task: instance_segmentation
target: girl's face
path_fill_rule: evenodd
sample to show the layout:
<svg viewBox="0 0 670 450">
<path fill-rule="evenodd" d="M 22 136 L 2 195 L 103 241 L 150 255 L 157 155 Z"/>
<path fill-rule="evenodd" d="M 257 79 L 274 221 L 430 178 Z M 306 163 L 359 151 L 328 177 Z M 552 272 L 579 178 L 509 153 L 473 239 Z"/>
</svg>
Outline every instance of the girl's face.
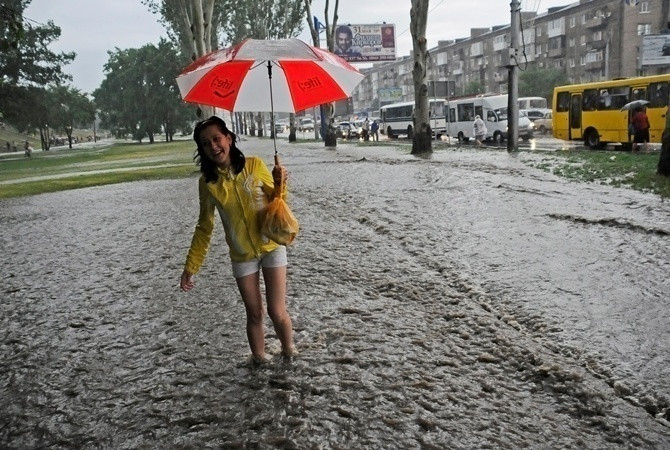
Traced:
<svg viewBox="0 0 670 450">
<path fill-rule="evenodd" d="M 231 165 L 230 150 L 232 143 L 232 137 L 221 132 L 219 126 L 215 124 L 211 124 L 204 128 L 200 133 L 200 141 L 206 155 L 219 167 L 228 167 Z"/>
</svg>

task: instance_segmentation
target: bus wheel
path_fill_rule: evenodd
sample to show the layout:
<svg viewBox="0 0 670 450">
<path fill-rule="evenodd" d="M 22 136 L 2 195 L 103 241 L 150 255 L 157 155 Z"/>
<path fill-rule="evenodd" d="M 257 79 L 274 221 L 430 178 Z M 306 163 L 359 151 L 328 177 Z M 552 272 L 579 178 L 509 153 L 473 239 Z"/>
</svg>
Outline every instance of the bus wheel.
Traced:
<svg viewBox="0 0 670 450">
<path fill-rule="evenodd" d="M 601 148 L 600 138 L 598 133 L 596 129 L 590 129 L 592 130 L 588 131 L 585 137 L 585 145 L 589 147 L 591 149 L 597 149 Z"/>
<path fill-rule="evenodd" d="M 393 139 L 395 136 L 393 135 L 393 131 L 391 127 L 389 126 L 388 125 L 387 132 L 387 136 L 389 139 Z"/>
<path fill-rule="evenodd" d="M 503 139 L 502 133 L 499 131 L 495 131 L 493 135 L 493 141 L 497 144 L 498 144 L 502 143 Z"/>
<path fill-rule="evenodd" d="M 546 135 L 547 130 L 545 126 L 544 125 L 540 125 L 539 130 L 540 133 L 544 135 L 545 133 Z"/>
<path fill-rule="evenodd" d="M 412 126 L 408 126 L 407 131 L 407 135 L 408 139 L 412 139 L 413 137 L 413 130 Z"/>
</svg>

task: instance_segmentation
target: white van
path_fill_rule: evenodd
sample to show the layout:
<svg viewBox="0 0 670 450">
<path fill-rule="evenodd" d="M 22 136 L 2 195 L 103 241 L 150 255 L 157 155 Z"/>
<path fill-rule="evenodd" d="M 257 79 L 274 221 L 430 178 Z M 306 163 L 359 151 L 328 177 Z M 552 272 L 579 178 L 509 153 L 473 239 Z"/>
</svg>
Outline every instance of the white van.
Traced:
<svg viewBox="0 0 670 450">
<path fill-rule="evenodd" d="M 486 138 L 499 143 L 507 138 L 508 118 L 508 95 L 479 96 L 452 100 L 448 100 L 444 109 L 448 111 L 446 125 L 448 136 L 456 137 L 461 141 L 466 141 L 473 137 L 473 123 L 477 114 L 485 121 L 487 131 Z M 519 137 L 524 140 L 528 140 L 533 137 L 533 124 L 526 115 L 520 113 L 518 123 Z"/>
</svg>

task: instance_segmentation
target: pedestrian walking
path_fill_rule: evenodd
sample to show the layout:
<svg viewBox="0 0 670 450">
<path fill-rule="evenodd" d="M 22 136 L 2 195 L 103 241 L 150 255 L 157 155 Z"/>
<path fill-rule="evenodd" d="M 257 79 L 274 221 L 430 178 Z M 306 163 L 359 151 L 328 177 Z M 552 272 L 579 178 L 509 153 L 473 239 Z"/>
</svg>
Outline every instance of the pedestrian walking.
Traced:
<svg viewBox="0 0 670 450">
<path fill-rule="evenodd" d="M 373 120 L 371 127 L 372 136 L 373 140 L 378 142 L 379 140 L 379 125 L 376 120 Z"/>
<path fill-rule="evenodd" d="M 369 135 L 370 125 L 369 120 L 370 119 L 366 118 L 362 126 L 362 132 L 364 141 L 369 141 Z"/>
<path fill-rule="evenodd" d="M 200 212 L 180 282 L 181 290 L 188 291 L 194 287 L 194 276 L 199 270 L 206 256 L 214 225 L 214 211 L 218 210 L 223 224 L 234 276 L 246 310 L 246 329 L 253 362 L 264 362 L 265 356 L 264 309 L 260 286 L 260 271 L 262 271 L 265 286 L 267 310 L 281 344 L 283 356 L 292 356 L 296 353 L 293 341 L 292 323 L 286 307 L 287 256 L 285 247 L 270 240 L 261 234 L 259 213 L 270 201 L 274 194 L 274 185 L 281 183 L 284 187 L 287 174 L 285 167 L 275 166 L 271 174 L 261 158 L 244 156 L 237 146 L 237 136 L 229 130 L 222 119 L 213 116 L 196 124 L 193 137 L 197 145 L 196 163 L 200 166 L 199 193 Z M 280 194 L 283 199 L 286 195 L 285 187 Z"/>
<path fill-rule="evenodd" d="M 486 125 L 479 115 L 476 115 L 473 126 L 473 133 L 475 138 L 475 142 L 477 146 L 482 146 L 482 143 L 485 138 L 487 131 Z"/>
<path fill-rule="evenodd" d="M 650 126 L 645 107 L 639 107 L 635 109 L 631 119 L 631 123 L 634 131 L 634 135 L 632 151 L 637 153 L 639 144 L 643 144 L 645 153 L 648 153 L 648 143 L 650 138 L 649 131 Z"/>
<path fill-rule="evenodd" d="M 30 145 L 29 141 L 27 139 L 24 144 L 24 156 L 27 157 L 32 158 L 32 155 L 33 149 Z"/>
</svg>

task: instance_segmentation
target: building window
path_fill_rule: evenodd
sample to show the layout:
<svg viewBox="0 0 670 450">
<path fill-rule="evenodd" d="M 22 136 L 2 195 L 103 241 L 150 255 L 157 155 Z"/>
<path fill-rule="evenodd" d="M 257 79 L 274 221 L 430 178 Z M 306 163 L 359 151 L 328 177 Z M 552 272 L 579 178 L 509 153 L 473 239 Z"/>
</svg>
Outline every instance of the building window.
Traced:
<svg viewBox="0 0 670 450">
<path fill-rule="evenodd" d="M 643 35 L 647 35 L 651 33 L 651 24 L 638 24 L 637 31 L 637 35 L 639 36 Z"/>
<path fill-rule="evenodd" d="M 584 25 L 587 21 L 587 16 L 586 14 L 582 14 L 581 19 L 581 24 Z"/>
<path fill-rule="evenodd" d="M 575 45 L 575 38 L 573 37 L 571 38 L 569 38 L 569 47 L 574 47 Z"/>
<path fill-rule="evenodd" d="M 650 12 L 649 7 L 649 2 L 640 2 L 640 7 L 639 12 L 642 13 L 648 13 Z"/>
<path fill-rule="evenodd" d="M 570 17 L 569 24 L 570 28 L 574 28 L 576 24 L 576 18 L 577 17 L 574 16 Z"/>
<path fill-rule="evenodd" d="M 570 67 L 574 68 L 576 64 L 575 63 L 575 58 L 571 58 L 570 57 L 569 62 Z"/>
<path fill-rule="evenodd" d="M 593 33 L 593 40 L 596 41 L 601 41 L 602 39 L 602 31 L 598 31 Z"/>
<path fill-rule="evenodd" d="M 582 66 L 586 65 L 586 61 L 584 56 L 581 56 L 580 59 L 580 65 Z"/>
<path fill-rule="evenodd" d="M 585 35 L 582 35 L 580 38 L 580 45 L 585 46 L 586 44 L 586 39 Z"/>
</svg>

